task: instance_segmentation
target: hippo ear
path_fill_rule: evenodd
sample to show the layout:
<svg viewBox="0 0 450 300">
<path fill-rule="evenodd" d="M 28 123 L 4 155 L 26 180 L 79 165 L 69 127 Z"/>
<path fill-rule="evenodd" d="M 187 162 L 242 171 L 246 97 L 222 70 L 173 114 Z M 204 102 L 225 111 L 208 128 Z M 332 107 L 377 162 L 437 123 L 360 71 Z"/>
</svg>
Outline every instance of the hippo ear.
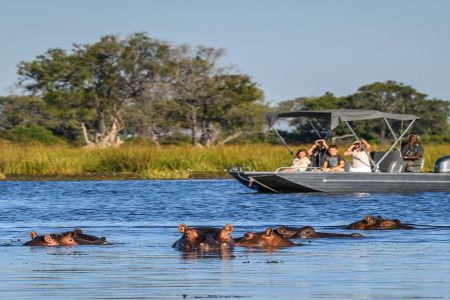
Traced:
<svg viewBox="0 0 450 300">
<path fill-rule="evenodd" d="M 179 232 L 184 234 L 187 230 L 188 228 L 186 224 L 182 223 L 183 224 L 180 224 L 178 228 Z"/>
<path fill-rule="evenodd" d="M 44 237 L 44 241 L 47 243 L 51 243 L 55 240 L 49 235 L 45 235 Z"/>
<path fill-rule="evenodd" d="M 364 220 L 367 222 L 372 222 L 373 218 L 370 214 L 366 215 L 365 214 Z"/>
<path fill-rule="evenodd" d="M 37 237 L 38 236 L 37 232 L 33 231 L 30 233 L 31 240 L 32 239 L 33 239 Z"/>
<path fill-rule="evenodd" d="M 269 237 L 270 236 L 272 235 L 273 231 L 271 227 L 268 227 L 265 232 L 265 236 Z"/>
<path fill-rule="evenodd" d="M 230 233 L 233 232 L 234 228 L 231 224 L 226 224 L 223 229 L 228 232 Z"/>
<path fill-rule="evenodd" d="M 278 233 L 284 236 L 285 235 L 285 231 L 286 231 L 284 227 L 281 226 L 277 228 L 276 231 Z"/>
<path fill-rule="evenodd" d="M 81 228 L 77 228 L 73 230 L 74 233 L 80 235 L 78 234 L 83 234 L 82 229 Z"/>
</svg>

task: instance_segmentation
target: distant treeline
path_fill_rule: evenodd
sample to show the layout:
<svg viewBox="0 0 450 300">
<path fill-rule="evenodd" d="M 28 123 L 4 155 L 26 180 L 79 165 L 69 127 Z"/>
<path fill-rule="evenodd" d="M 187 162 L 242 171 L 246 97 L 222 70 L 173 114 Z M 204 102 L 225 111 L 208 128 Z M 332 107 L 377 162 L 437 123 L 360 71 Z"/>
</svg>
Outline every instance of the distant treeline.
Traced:
<svg viewBox="0 0 450 300">
<path fill-rule="evenodd" d="M 302 97 L 281 102 L 275 108 L 265 101 L 263 92 L 249 75 L 238 72 L 231 66 L 225 66 L 220 63 L 225 50 L 200 46 L 194 48 L 187 45 L 173 45 L 150 37 L 145 33 L 137 33 L 123 39 L 113 35 L 104 36 L 98 42 L 91 44 L 76 44 L 69 50 L 55 48 L 37 56 L 34 60 L 18 64 L 18 83 L 22 90 L 22 95 L 0 97 L 0 139 L 20 142 L 37 141 L 46 144 L 66 143 L 98 147 L 119 146 L 126 140 L 133 141 L 140 140 L 157 145 L 162 144 L 222 145 L 228 143 L 256 142 L 261 143 L 274 141 L 273 135 L 267 132 L 264 113 L 276 110 L 285 111 L 305 109 L 311 110 L 339 108 L 344 109 L 371 109 L 395 113 L 414 114 L 422 118 L 416 124 L 413 131 L 422 135 L 423 140 L 450 142 L 449 101 L 430 98 L 411 87 L 394 81 L 378 82 L 360 87 L 354 94 L 336 98 L 331 92 L 319 97 Z M 354 124 L 358 134 L 375 143 L 391 138 L 384 122 L 373 121 Z M 288 140 L 297 143 L 306 141 L 325 128 L 312 129 L 299 123 L 292 123 L 295 130 L 287 135 Z M 339 136 L 348 133 L 346 128 L 338 127 L 333 134 Z M 393 124 L 396 128 L 401 128 L 403 124 Z"/>
</svg>

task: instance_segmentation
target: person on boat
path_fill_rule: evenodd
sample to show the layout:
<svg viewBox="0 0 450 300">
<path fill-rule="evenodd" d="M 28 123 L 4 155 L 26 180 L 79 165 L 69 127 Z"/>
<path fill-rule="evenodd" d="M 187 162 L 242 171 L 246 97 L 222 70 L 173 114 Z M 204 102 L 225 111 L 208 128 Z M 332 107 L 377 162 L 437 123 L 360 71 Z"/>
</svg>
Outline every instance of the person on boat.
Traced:
<svg viewBox="0 0 450 300">
<path fill-rule="evenodd" d="M 291 167 L 286 170 L 286 171 L 291 172 L 302 171 L 306 171 L 309 166 L 310 166 L 311 162 L 309 158 L 307 156 L 307 152 L 305 149 L 301 149 L 297 151 L 295 159 L 294 159 Z"/>
<path fill-rule="evenodd" d="M 345 165 L 345 161 L 343 157 L 342 156 L 338 154 L 338 146 L 336 145 L 330 145 L 328 149 L 329 154 L 325 157 L 322 168 L 322 171 L 329 172 L 343 172 L 344 170 Z"/>
<path fill-rule="evenodd" d="M 328 153 L 328 149 L 329 147 L 324 139 L 318 139 L 310 149 L 308 149 L 307 154 L 311 159 L 312 165 L 312 167 L 316 168 L 320 168 L 324 165 L 323 164 L 325 158 Z"/>
<path fill-rule="evenodd" d="M 419 143 L 419 139 L 418 135 L 414 134 L 409 134 L 407 142 L 403 144 L 402 143 L 401 152 L 404 162 L 404 172 L 420 172 L 422 168 L 423 160 L 423 155 L 424 149 Z"/>
<path fill-rule="evenodd" d="M 352 159 L 352 163 L 350 168 L 350 172 L 372 172 L 371 167 L 369 155 L 368 153 L 371 151 L 371 146 L 366 140 L 363 139 L 355 141 L 344 153 L 344 156 L 350 156 L 351 154 Z"/>
</svg>

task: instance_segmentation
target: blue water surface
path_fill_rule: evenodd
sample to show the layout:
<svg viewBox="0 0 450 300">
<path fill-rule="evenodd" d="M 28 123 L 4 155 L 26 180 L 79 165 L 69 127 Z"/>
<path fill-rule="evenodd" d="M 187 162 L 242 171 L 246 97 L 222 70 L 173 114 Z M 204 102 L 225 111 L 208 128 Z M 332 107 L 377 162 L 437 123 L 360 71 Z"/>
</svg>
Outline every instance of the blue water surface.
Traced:
<svg viewBox="0 0 450 300">
<path fill-rule="evenodd" d="M 0 299 L 238 299 L 242 298 L 267 299 L 450 299 L 450 193 L 378 194 L 258 194 L 231 180 L 185 180 L 181 181 L 92 181 L 0 182 Z M 312 225 L 319 231 L 341 233 L 357 232 L 344 229 L 345 225 L 361 219 L 368 213 L 386 218 L 395 218 L 418 227 L 413 230 L 365 231 L 362 238 L 295 240 L 300 246 L 272 251 L 236 248 L 228 254 L 211 253 L 207 254 L 183 253 L 172 248 L 172 243 L 179 238 L 178 225 L 183 222 L 191 226 L 222 226 L 230 222 L 235 228 L 232 237 L 240 237 L 247 231 L 260 231 L 280 225 L 299 226 Z M 25 247 L 21 245 L 29 239 L 29 232 L 34 230 L 41 234 L 71 230 L 78 227 L 90 234 L 106 237 L 113 244 L 109 246 L 46 247 Z"/>
</svg>

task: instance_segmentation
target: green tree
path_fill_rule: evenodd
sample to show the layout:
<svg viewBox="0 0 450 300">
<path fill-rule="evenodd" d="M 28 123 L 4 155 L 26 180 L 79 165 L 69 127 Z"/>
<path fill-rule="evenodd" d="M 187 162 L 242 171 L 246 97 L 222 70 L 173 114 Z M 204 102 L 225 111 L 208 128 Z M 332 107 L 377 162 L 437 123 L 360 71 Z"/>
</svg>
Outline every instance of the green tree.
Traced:
<svg viewBox="0 0 450 300">
<path fill-rule="evenodd" d="M 421 118 L 414 127 L 414 131 L 419 134 L 438 135 L 442 135 L 448 132 L 449 102 L 435 99 L 427 99 L 427 95 L 419 92 L 410 86 L 392 81 L 378 82 L 360 87 L 356 93 L 348 97 L 349 103 L 349 108 L 379 110 L 385 112 L 403 114 L 414 114 Z M 382 119 L 376 122 L 367 122 L 358 128 L 359 131 L 369 132 L 374 136 L 379 132 L 379 138 L 382 143 L 387 140 L 389 136 L 387 125 Z M 401 128 L 403 125 L 399 122 L 392 122 L 396 128 Z"/>
<path fill-rule="evenodd" d="M 184 112 L 184 126 L 190 130 L 192 144 L 196 146 L 203 145 L 207 146 L 213 143 L 225 143 L 239 136 L 242 129 L 254 128 L 255 123 L 263 124 L 263 115 L 255 116 L 267 107 L 263 102 L 263 93 L 247 75 L 232 74 L 228 68 L 218 66 L 218 60 L 225 54 L 222 49 L 199 47 L 194 50 L 186 46 L 181 46 L 174 54 L 174 80 L 171 89 L 172 99 L 181 106 L 179 112 Z M 247 126 L 242 126 L 243 122 Z M 247 115 L 242 112 L 246 111 Z"/>
<path fill-rule="evenodd" d="M 18 70 L 21 85 L 28 91 L 41 96 L 46 102 L 59 110 L 61 119 L 75 120 L 82 125 L 84 139 L 89 146 L 117 146 L 122 143 L 119 134 L 124 128 L 123 115 L 123 109 L 142 95 L 151 83 L 158 80 L 160 70 L 166 60 L 163 56 L 168 55 L 168 46 L 164 43 L 152 39 L 143 33 L 137 33 L 124 40 L 112 35 L 102 37 L 99 42 L 93 44 L 75 45 L 71 54 L 67 54 L 63 49 L 51 49 L 31 62 L 21 62 Z M 86 125 L 92 130 L 94 138 L 90 138 Z"/>
<path fill-rule="evenodd" d="M 410 86 L 405 85 L 394 81 L 387 81 L 385 82 L 377 82 L 360 87 L 357 92 L 345 97 L 336 97 L 331 93 L 327 92 L 323 96 L 310 98 L 300 97 L 293 100 L 284 101 L 279 104 L 278 109 L 283 111 L 300 110 L 348 109 L 358 109 L 377 110 L 385 112 L 401 114 L 413 114 L 422 118 L 416 124 L 413 131 L 428 136 L 449 136 L 449 128 L 448 119 L 450 114 L 448 101 L 433 99 L 427 99 L 427 95 L 419 92 Z M 356 121 L 352 126 L 358 135 L 367 139 L 379 140 L 383 143 L 390 137 L 387 125 L 384 120 Z M 302 120 L 295 120 L 290 123 L 297 129 L 289 139 L 294 137 L 298 140 L 302 141 L 305 136 L 310 141 L 315 135 L 315 130 L 313 130 L 309 122 Z M 342 124 L 333 131 L 334 140 L 347 137 L 349 136 L 347 127 Z M 405 129 L 406 125 L 398 121 L 390 121 L 392 127 Z M 315 123 L 314 120 L 312 122 L 320 133 L 325 134 L 325 130 L 328 125 L 324 127 L 320 126 L 320 122 Z"/>
</svg>

